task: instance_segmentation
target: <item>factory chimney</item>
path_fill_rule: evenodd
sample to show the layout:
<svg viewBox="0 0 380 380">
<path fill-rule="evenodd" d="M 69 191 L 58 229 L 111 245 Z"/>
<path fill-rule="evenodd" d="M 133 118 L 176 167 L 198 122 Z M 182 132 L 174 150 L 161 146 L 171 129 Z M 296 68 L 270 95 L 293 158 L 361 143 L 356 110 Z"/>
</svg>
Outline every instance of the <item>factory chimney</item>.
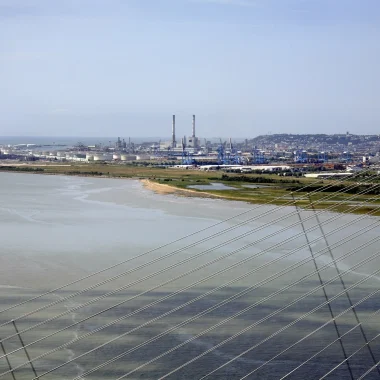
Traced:
<svg viewBox="0 0 380 380">
<path fill-rule="evenodd" d="M 175 130 L 175 115 L 173 115 L 172 122 L 172 147 L 175 148 L 176 146 Z"/>
<path fill-rule="evenodd" d="M 195 132 L 195 115 L 193 115 L 192 124 L 192 135 L 193 139 L 195 139 L 195 135 L 196 137 Z"/>
</svg>

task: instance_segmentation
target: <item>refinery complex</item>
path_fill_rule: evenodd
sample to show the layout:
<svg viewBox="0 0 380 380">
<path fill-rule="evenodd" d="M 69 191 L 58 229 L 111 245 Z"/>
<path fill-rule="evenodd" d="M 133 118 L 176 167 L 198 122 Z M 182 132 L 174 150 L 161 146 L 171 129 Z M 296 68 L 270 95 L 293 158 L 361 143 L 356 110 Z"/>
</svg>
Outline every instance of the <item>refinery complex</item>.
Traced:
<svg viewBox="0 0 380 380">
<path fill-rule="evenodd" d="M 196 136 L 196 114 L 189 121 L 189 132 L 191 126 L 191 135 L 178 137 L 176 130 L 176 115 L 172 115 L 171 122 L 171 138 L 165 140 L 138 142 L 130 138 L 117 138 L 112 142 L 88 145 L 85 141 L 70 145 L 63 144 L 39 145 L 26 142 L 22 144 L 2 144 L 0 139 L 0 159 L 3 165 L 16 161 L 30 161 L 99 163 L 161 165 L 190 169 L 207 170 L 221 170 L 241 172 L 246 172 L 258 170 L 269 171 L 324 171 L 339 170 L 348 173 L 360 170 L 364 166 L 373 165 L 376 169 L 380 164 L 380 135 L 353 135 L 349 133 L 332 135 L 318 134 L 299 135 L 287 134 L 262 135 L 251 138 L 236 140 L 232 138 L 222 139 L 209 139 Z"/>
</svg>

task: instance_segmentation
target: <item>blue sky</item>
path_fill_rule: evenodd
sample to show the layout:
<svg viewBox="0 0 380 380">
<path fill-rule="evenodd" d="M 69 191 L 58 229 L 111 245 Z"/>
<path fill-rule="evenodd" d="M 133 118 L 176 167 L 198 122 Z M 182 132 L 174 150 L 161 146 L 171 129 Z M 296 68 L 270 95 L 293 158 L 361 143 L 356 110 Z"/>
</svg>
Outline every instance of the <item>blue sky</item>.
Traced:
<svg viewBox="0 0 380 380">
<path fill-rule="evenodd" d="M 171 114 L 177 114 L 177 135 L 189 135 L 191 131 L 191 114 L 197 114 L 197 134 L 207 137 L 249 137 L 269 133 L 372 133 L 380 133 L 380 1 L 376 0 L 58 0 L 0 0 L 0 135 L 107 136 L 170 136 Z"/>
</svg>

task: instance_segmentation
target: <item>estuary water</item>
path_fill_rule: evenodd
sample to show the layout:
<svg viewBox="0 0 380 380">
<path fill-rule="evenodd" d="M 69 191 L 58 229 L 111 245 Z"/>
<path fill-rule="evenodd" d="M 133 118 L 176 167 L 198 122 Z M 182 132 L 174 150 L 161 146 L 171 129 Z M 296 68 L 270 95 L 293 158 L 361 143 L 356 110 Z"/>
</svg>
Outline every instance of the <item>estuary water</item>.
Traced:
<svg viewBox="0 0 380 380">
<path fill-rule="evenodd" d="M 318 279 L 303 230 L 293 207 L 258 206 L 216 199 L 192 198 L 156 194 L 144 188 L 140 181 L 26 174 L 0 173 L 0 322 L 5 323 L 14 318 L 20 330 L 26 344 L 41 340 L 28 348 L 33 358 L 43 355 L 35 363 L 36 371 L 50 379 L 70 379 L 84 374 L 86 379 L 115 379 L 129 372 L 128 378 L 159 378 L 208 350 L 212 351 L 167 377 L 171 379 L 197 379 L 207 374 L 324 302 Z M 365 278 L 380 267 L 380 261 L 376 256 L 378 244 L 369 244 L 380 235 L 379 218 L 322 212 L 320 218 L 334 257 L 349 256 L 337 262 L 340 271 L 347 271 L 344 277 L 354 303 L 380 288 L 378 274 Z M 327 307 L 321 308 L 211 375 L 209 379 L 239 379 L 330 319 Z M 332 323 L 258 370 L 249 378 L 278 379 L 337 338 Z M 326 268 L 320 275 L 327 282 L 338 275 L 331 262 L 327 247 L 313 213 L 304 210 L 301 214 L 312 252 L 317 256 L 317 266 Z M 293 379 L 318 378 L 343 360 L 340 345 L 336 343 L 288 377 Z M 16 351 L 10 357 L 12 367 L 22 366 L 26 359 L 16 336 L 4 342 L 7 352 Z M 367 350 L 361 350 L 352 361 L 353 371 L 357 377 L 373 364 Z M 380 296 L 376 294 L 356 307 L 359 315 L 363 320 L 380 307 Z M 343 339 L 349 355 L 364 343 L 357 329 Z M 349 311 L 339 318 L 339 328 L 342 335 L 357 323 Z M 338 314 L 350 306 L 344 294 L 331 302 L 334 313 Z M 363 324 L 370 339 L 379 332 L 380 325 L 376 317 Z M 325 287 L 328 296 L 333 297 L 343 290 L 338 278 Z M 33 379 L 31 366 L 25 365 L 16 370 L 20 379 Z M 329 378 L 350 379 L 346 366 L 342 365 Z M 0 339 L 14 334 L 13 324 L 0 326 Z M 123 353 L 120 359 L 91 372 L 97 366 Z M 306 263 L 280 276 L 276 274 L 302 261 Z M 175 329 L 148 344 L 143 344 L 176 325 Z M 215 349 L 217 345 L 246 328 L 245 332 Z M 292 306 L 292 301 L 314 289 L 318 289 Z M 43 296 L 38 295 L 69 283 L 73 284 Z M 0 359 L 1 374 L 7 371 L 7 361 Z M 297 284 L 278 294 L 273 293 L 298 280 Z M 43 354 L 64 344 L 68 345 L 48 355 Z M 357 265 L 372 254 L 375 258 L 362 265 Z M 380 357 L 379 344 L 373 346 L 376 356 Z M 221 303 L 243 291 L 241 297 Z M 373 371 L 367 378 L 379 378 Z M 89 288 L 75 297 L 70 295 Z M 210 332 L 196 336 L 210 327 Z M 11 374 L 0 376 L 11 380 Z M 172 353 L 165 352 L 178 346 Z M 38 296 L 33 302 L 24 302 Z M 274 313 L 288 305 L 286 310 Z"/>
</svg>

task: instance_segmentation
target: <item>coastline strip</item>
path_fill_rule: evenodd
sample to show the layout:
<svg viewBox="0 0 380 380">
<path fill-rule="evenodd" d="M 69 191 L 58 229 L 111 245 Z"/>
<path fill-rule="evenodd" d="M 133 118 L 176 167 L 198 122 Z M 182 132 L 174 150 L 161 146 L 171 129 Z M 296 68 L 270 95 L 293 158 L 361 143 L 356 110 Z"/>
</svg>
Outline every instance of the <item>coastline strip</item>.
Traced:
<svg viewBox="0 0 380 380">
<path fill-rule="evenodd" d="M 140 181 L 144 187 L 158 194 L 164 195 L 167 194 L 172 194 L 181 196 L 192 197 L 210 198 L 229 199 L 229 197 L 221 195 L 212 194 L 207 192 L 193 190 L 191 189 L 182 189 L 168 184 L 164 184 L 158 183 L 148 179 L 140 179 Z"/>
</svg>

